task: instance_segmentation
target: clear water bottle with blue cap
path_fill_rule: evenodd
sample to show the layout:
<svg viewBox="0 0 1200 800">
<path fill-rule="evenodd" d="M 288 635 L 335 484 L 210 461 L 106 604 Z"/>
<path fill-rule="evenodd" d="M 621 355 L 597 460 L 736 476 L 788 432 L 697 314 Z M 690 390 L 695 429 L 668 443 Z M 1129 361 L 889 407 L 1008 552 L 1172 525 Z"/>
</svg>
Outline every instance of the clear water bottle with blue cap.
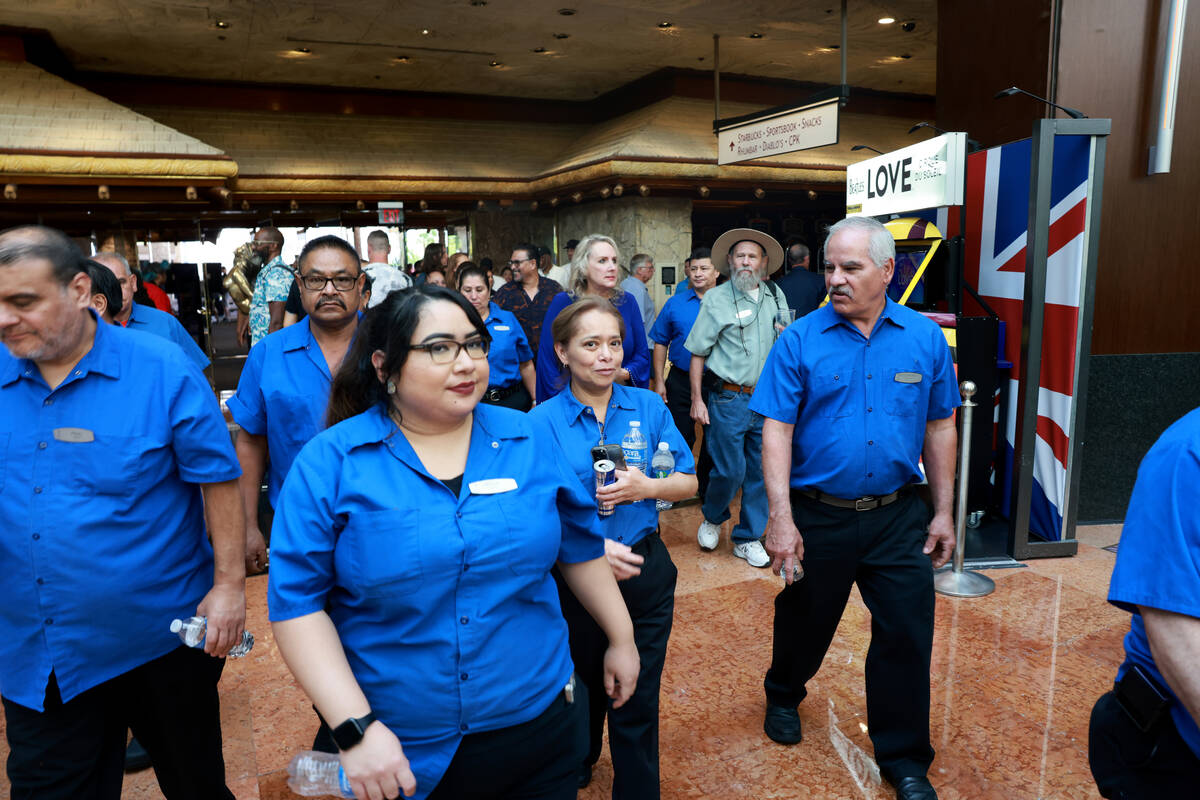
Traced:
<svg viewBox="0 0 1200 800">
<path fill-rule="evenodd" d="M 302 751 L 294 756 L 287 769 L 288 777 L 287 783 L 292 792 L 298 795 L 311 797 L 330 796 L 349 798 L 355 797 L 337 754 L 313 751 Z"/>
<path fill-rule="evenodd" d="M 170 626 L 171 632 L 176 633 L 187 646 L 195 648 L 203 647 L 206 635 L 207 622 L 206 617 L 194 616 L 185 620 L 175 619 Z M 226 657 L 236 659 L 244 656 L 250 652 L 254 643 L 254 636 L 248 631 L 243 631 L 241 641 L 230 650 Z"/>
<path fill-rule="evenodd" d="M 637 467 L 643 474 L 648 474 L 649 447 L 648 441 L 642 432 L 639 420 L 632 420 L 629 424 L 629 429 L 621 443 L 623 453 L 627 467 Z"/>
<path fill-rule="evenodd" d="M 669 477 L 674 471 L 675 461 L 667 442 L 660 442 L 651 462 L 651 468 L 652 478 L 661 479 Z M 671 508 L 673 504 L 669 501 L 661 499 L 656 499 L 656 509 L 661 512 Z"/>
</svg>

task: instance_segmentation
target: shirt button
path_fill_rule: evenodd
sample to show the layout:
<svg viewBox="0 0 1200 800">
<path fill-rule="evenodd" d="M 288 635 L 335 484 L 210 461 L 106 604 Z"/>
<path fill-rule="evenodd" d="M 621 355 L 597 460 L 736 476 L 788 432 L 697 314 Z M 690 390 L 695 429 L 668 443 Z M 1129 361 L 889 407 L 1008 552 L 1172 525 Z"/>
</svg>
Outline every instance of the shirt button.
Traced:
<svg viewBox="0 0 1200 800">
<path fill-rule="evenodd" d="M 873 477 L 873 473 L 869 472 L 868 474 L 867 472 L 867 477 L 869 478 Z"/>
<path fill-rule="evenodd" d="M 456 513 L 456 517 L 460 519 L 464 516 L 463 515 L 461 511 L 457 511 Z"/>
<path fill-rule="evenodd" d="M 43 585 L 44 583 L 44 579 L 39 577 L 36 580 L 37 585 Z"/>
<path fill-rule="evenodd" d="M 873 445 L 873 440 L 868 440 L 867 444 L 870 446 Z"/>
<path fill-rule="evenodd" d="M 468 673 L 464 672 L 460 674 L 460 679 L 464 681 L 468 680 L 469 676 Z"/>
<path fill-rule="evenodd" d="M 840 375 L 835 374 L 834 376 L 834 380 L 840 380 Z"/>
<path fill-rule="evenodd" d="M 464 625 L 468 624 L 469 620 L 469 618 L 465 616 L 461 617 L 460 618 L 460 623 Z"/>
<path fill-rule="evenodd" d="M 47 448 L 47 443 L 45 442 L 39 442 L 38 444 L 38 448 L 43 450 Z"/>
<path fill-rule="evenodd" d="M 53 618 L 48 618 L 46 619 L 45 620 L 45 624 L 48 625 L 52 625 L 54 622 Z"/>
<path fill-rule="evenodd" d="M 869 373 L 866 375 L 867 379 L 871 379 L 872 378 L 872 374 Z"/>
<path fill-rule="evenodd" d="M 499 448 L 499 444 L 498 441 L 493 441 L 491 444 L 492 448 L 497 449 Z"/>
<path fill-rule="evenodd" d="M 36 533 L 32 534 L 32 539 L 36 541 L 36 540 L 40 540 L 40 535 L 39 533 Z"/>
<path fill-rule="evenodd" d="M 53 398 L 48 398 L 44 400 L 44 406 L 49 406 L 53 404 Z"/>
<path fill-rule="evenodd" d="M 468 731 L 469 726 L 465 723 L 464 723 L 460 725 L 460 729 L 463 733 L 464 732 Z"/>
<path fill-rule="evenodd" d="M 867 410 L 868 414 L 869 413 L 873 412 L 873 407 L 868 407 Z"/>
<path fill-rule="evenodd" d="M 34 488 L 34 494 L 38 494 L 42 493 L 42 487 L 38 486 Z"/>
<path fill-rule="evenodd" d="M 464 564 L 463 569 L 464 572 L 469 571 L 470 567 L 470 565 L 468 564 Z"/>
</svg>

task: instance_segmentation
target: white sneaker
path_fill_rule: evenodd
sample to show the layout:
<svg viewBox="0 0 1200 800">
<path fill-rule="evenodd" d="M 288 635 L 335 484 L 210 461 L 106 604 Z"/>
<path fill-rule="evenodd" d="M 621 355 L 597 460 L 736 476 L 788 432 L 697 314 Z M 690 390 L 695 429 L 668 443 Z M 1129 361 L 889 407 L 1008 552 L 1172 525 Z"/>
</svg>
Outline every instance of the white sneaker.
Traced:
<svg viewBox="0 0 1200 800">
<path fill-rule="evenodd" d="M 754 541 L 739 543 L 735 544 L 733 551 L 734 555 L 739 558 L 745 559 L 751 566 L 760 568 L 768 566 L 771 560 L 760 541 L 754 539 Z"/>
<path fill-rule="evenodd" d="M 697 537 L 699 545 L 703 550 L 710 551 L 715 549 L 718 545 L 720 541 L 721 525 L 712 523 L 704 520 L 699 527 Z"/>
</svg>

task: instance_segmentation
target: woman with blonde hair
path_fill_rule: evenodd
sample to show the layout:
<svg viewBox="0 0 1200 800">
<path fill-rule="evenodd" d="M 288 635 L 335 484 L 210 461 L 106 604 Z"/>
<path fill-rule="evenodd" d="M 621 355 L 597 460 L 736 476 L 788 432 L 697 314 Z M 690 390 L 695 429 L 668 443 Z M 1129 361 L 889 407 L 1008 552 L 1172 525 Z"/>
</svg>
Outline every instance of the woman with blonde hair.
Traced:
<svg viewBox="0 0 1200 800">
<path fill-rule="evenodd" d="M 599 234 L 589 234 L 578 243 L 569 267 L 566 290 L 553 298 L 546 312 L 542 330 L 549 329 L 560 312 L 574 301 L 586 296 L 597 296 L 609 301 L 620 314 L 624 322 L 623 358 L 615 378 L 618 384 L 647 388 L 650 371 L 650 355 L 640 309 L 635 299 L 620 289 L 619 249 L 611 237 Z M 564 385 L 563 370 L 555 353 L 553 338 L 543 336 L 539 343 L 536 363 L 537 381 L 537 402 L 543 402 L 559 393 Z"/>
</svg>

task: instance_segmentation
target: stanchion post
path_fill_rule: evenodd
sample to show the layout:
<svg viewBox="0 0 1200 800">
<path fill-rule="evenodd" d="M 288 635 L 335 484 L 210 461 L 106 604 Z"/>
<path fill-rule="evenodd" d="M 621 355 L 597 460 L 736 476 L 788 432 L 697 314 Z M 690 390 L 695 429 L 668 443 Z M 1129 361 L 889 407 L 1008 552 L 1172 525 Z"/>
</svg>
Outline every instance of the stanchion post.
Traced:
<svg viewBox="0 0 1200 800">
<path fill-rule="evenodd" d="M 955 518 L 956 538 L 952 568 L 937 572 L 934 576 L 934 590 L 943 595 L 957 597 L 980 597 L 991 593 L 995 587 L 994 581 L 988 577 L 975 572 L 964 571 L 967 501 L 973 409 L 977 406 L 971 399 L 976 392 L 976 384 L 968 379 L 960 383 L 960 390 L 964 399 L 960 407 L 961 421 L 960 449 L 958 469 L 956 512 Z"/>
</svg>

